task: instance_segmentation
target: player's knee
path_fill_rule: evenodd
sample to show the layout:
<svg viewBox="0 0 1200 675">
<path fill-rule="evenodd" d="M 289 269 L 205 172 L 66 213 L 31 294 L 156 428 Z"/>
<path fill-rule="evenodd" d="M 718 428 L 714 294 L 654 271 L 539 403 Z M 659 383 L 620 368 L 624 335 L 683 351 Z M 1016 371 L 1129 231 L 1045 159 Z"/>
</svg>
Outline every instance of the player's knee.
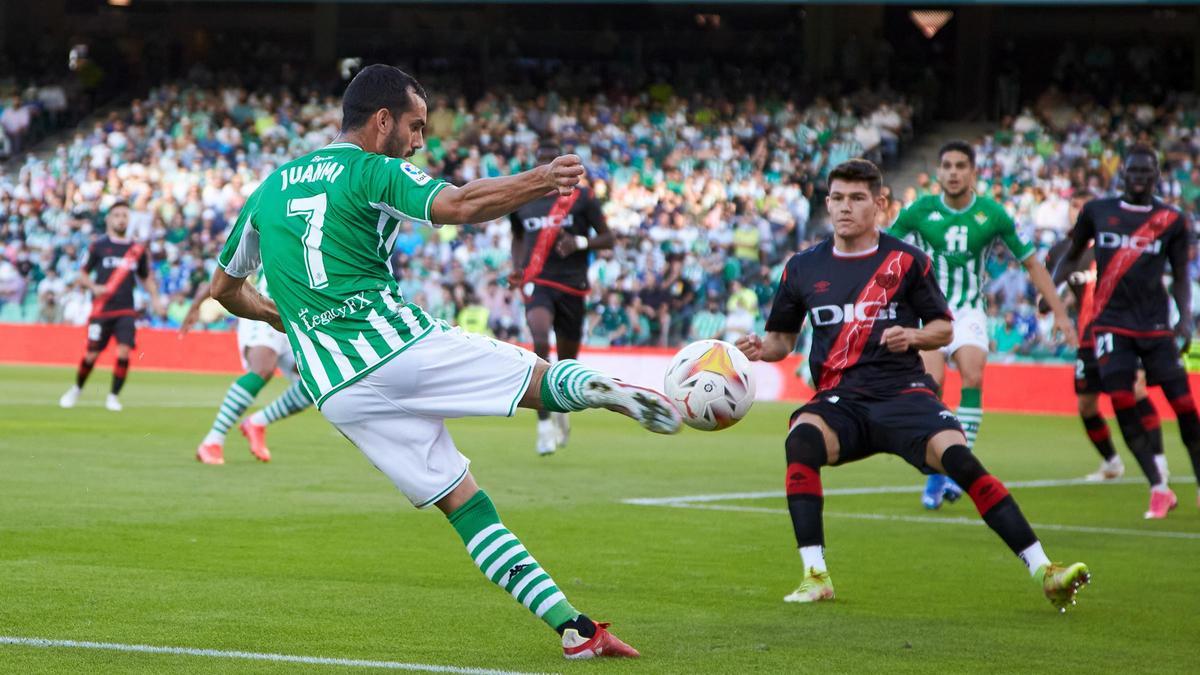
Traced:
<svg viewBox="0 0 1200 675">
<path fill-rule="evenodd" d="M 986 474 L 986 470 L 975 455 L 963 444 L 956 444 L 949 447 L 942 453 L 941 462 L 944 472 L 955 479 L 964 489 L 971 482 Z"/>
<path fill-rule="evenodd" d="M 823 495 L 820 478 L 820 467 L 825 464 L 826 452 L 824 436 L 821 430 L 812 424 L 799 424 L 790 432 L 785 441 L 787 463 L 786 486 L 786 493 L 790 501 L 794 499 L 819 498 Z"/>
<path fill-rule="evenodd" d="M 1092 417 L 1099 414 L 1098 398 L 1094 395 L 1080 395 L 1077 400 L 1079 414 L 1083 417 Z"/>
<path fill-rule="evenodd" d="M 962 386 L 965 388 L 981 388 L 983 383 L 983 368 L 968 367 L 962 370 L 961 373 Z"/>
</svg>

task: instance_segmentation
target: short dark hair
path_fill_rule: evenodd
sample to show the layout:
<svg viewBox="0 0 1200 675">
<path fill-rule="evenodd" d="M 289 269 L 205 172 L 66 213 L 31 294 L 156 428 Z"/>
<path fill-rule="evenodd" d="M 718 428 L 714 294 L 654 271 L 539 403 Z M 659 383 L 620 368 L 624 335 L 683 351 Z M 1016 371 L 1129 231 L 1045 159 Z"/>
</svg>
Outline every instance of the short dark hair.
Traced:
<svg viewBox="0 0 1200 675">
<path fill-rule="evenodd" d="M 967 156 L 971 166 L 974 167 L 976 162 L 976 157 L 974 148 L 971 144 L 964 140 L 952 140 L 942 145 L 938 152 L 938 161 L 940 162 L 946 153 L 951 152 L 960 152 Z"/>
<path fill-rule="evenodd" d="M 388 109 L 394 116 L 398 117 L 408 110 L 411 104 L 410 95 L 415 95 L 423 100 L 427 100 L 427 93 L 415 78 L 398 68 L 384 64 L 374 64 L 362 69 L 351 81 L 344 92 L 342 106 L 343 113 L 342 130 L 352 130 L 362 127 L 374 113 L 383 108 Z"/>
<path fill-rule="evenodd" d="M 848 182 L 857 182 L 866 183 L 871 195 L 880 195 L 883 179 L 879 168 L 871 161 L 860 158 L 855 158 L 841 163 L 831 170 L 828 177 L 828 187 L 831 188 L 834 180 L 840 180 Z"/>
<path fill-rule="evenodd" d="M 119 199 L 110 205 L 106 213 L 110 213 L 114 210 L 118 208 L 130 208 L 129 202 L 123 199 Z"/>
<path fill-rule="evenodd" d="M 1134 157 L 1140 155 L 1149 156 L 1152 160 L 1157 168 L 1159 165 L 1159 156 L 1156 150 L 1152 146 L 1142 143 L 1133 145 L 1127 153 L 1123 163 L 1124 164 Z"/>
</svg>

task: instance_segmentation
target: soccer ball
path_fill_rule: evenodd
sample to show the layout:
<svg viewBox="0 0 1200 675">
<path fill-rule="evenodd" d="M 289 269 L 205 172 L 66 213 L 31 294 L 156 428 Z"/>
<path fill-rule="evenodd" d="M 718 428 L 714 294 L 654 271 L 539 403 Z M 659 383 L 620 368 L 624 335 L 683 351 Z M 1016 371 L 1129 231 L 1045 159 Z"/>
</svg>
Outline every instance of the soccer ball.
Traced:
<svg viewBox="0 0 1200 675">
<path fill-rule="evenodd" d="M 699 430 L 714 431 L 728 428 L 744 417 L 753 404 L 756 388 L 750 361 L 733 345 L 723 341 L 710 339 L 694 342 L 681 349 L 673 358 L 665 374 L 665 393 L 679 411 L 686 425 Z"/>
</svg>

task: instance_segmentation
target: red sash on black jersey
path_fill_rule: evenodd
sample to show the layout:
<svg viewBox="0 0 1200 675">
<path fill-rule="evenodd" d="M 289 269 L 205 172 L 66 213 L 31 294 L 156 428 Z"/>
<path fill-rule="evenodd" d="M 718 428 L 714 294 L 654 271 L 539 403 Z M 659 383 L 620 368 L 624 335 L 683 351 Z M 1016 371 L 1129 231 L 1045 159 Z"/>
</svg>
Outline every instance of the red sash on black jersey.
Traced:
<svg viewBox="0 0 1200 675">
<path fill-rule="evenodd" d="M 873 312 L 866 320 L 847 321 L 834 341 L 821 373 L 818 389 L 822 391 L 836 387 L 840 383 L 846 369 L 854 365 L 860 358 L 873 330 L 875 319 Z M 913 257 L 904 251 L 892 251 L 885 259 L 860 294 L 855 304 L 872 303 L 878 307 L 886 307 L 899 289 L 913 261 Z"/>
<path fill-rule="evenodd" d="M 546 220 L 547 225 L 539 230 L 538 237 L 523 275 L 522 284 L 532 283 L 549 287 L 580 297 L 587 296 L 587 291 L 570 287 L 553 281 L 537 278 L 541 273 L 548 257 L 562 229 L 561 223 L 573 207 L 581 192 L 578 188 L 568 195 L 560 195 L 551 209 Z"/>
<path fill-rule="evenodd" d="M 118 288 L 132 270 L 136 268 L 138 260 L 144 251 L 144 245 L 140 243 L 133 243 L 122 258 L 122 263 L 110 276 L 105 285 L 103 292 L 94 298 L 90 319 L 102 317 L 123 316 L 136 316 L 136 311 L 132 309 L 107 312 L 102 311 L 106 302 Z"/>
<path fill-rule="evenodd" d="M 1113 257 L 1106 267 L 1104 274 L 1097 282 L 1093 301 L 1093 318 L 1098 321 L 1106 308 L 1117 286 L 1124 276 L 1143 253 L 1144 248 L 1121 248 Z M 1147 246 L 1151 245 L 1178 219 L 1178 212 L 1170 209 L 1164 209 L 1154 214 L 1132 234 L 1130 238 L 1145 238 L 1148 242 Z M 1165 331 L 1163 335 L 1169 336 L 1171 331 Z"/>
</svg>

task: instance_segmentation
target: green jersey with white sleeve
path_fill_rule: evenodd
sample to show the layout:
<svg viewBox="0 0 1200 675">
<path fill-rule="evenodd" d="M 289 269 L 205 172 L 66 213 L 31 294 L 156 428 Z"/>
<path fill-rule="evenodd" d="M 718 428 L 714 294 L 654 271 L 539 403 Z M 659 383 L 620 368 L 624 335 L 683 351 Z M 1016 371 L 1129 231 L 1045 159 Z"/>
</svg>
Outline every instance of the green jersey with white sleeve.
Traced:
<svg viewBox="0 0 1200 675">
<path fill-rule="evenodd" d="M 390 259 L 402 219 L 430 224 L 432 201 L 449 184 L 432 178 L 407 161 L 367 152 L 351 143 L 335 143 L 293 160 L 273 172 L 248 199 L 228 237 L 217 262 L 231 277 L 246 278 L 261 264 L 270 285 L 271 297 L 278 307 L 305 387 L 318 407 L 335 392 L 364 376 L 427 334 L 436 324 L 419 306 L 406 302 L 392 273 Z"/>
<path fill-rule="evenodd" d="M 983 310 L 985 306 L 983 287 L 986 281 L 985 263 L 994 241 L 999 238 L 1016 258 L 1022 262 L 1035 253 L 1035 247 L 1019 235 L 1013 221 L 1001 205 L 991 199 L 975 196 L 967 207 L 958 211 L 947 206 L 941 196 L 930 195 L 920 198 L 901 212 L 888 232 L 893 236 L 910 241 L 924 250 L 932 259 L 932 270 L 952 309 L 970 308 Z"/>
</svg>

